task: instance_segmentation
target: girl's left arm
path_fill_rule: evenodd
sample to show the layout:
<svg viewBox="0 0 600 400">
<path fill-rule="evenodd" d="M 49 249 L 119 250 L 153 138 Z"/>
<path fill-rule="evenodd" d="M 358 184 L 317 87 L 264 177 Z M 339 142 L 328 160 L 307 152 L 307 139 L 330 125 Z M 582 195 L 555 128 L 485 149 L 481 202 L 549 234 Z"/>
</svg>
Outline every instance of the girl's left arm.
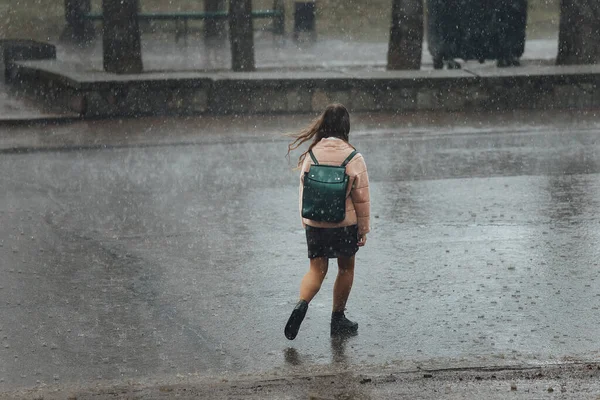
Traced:
<svg viewBox="0 0 600 400">
<path fill-rule="evenodd" d="M 369 180 L 366 165 L 361 154 L 352 164 L 353 170 L 355 176 L 351 192 L 351 196 L 354 206 L 357 218 L 358 230 L 359 235 L 364 235 L 370 231 L 370 203 Z"/>
<path fill-rule="evenodd" d="M 304 221 L 302 217 L 302 206 L 303 188 L 304 174 L 307 169 L 308 171 L 307 160 L 305 159 L 302 166 L 300 170 L 300 174 L 299 195 L 299 211 L 303 228 L 305 228 L 306 227 Z"/>
</svg>

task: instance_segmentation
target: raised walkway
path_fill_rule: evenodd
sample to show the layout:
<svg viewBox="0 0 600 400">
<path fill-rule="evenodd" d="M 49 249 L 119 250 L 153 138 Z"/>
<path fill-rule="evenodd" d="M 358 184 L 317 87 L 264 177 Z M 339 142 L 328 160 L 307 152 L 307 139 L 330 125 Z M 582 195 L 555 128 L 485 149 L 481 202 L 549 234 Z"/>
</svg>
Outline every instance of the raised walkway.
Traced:
<svg viewBox="0 0 600 400">
<path fill-rule="evenodd" d="M 465 62 L 461 70 L 433 70 L 426 45 L 423 52 L 423 68 L 419 71 L 385 71 L 387 44 L 320 39 L 314 44 L 275 39 L 267 36 L 255 39 L 257 73 L 234 73 L 229 71 L 230 57 L 227 42 L 189 41 L 185 43 L 174 43 L 172 38 L 144 38 L 143 58 L 146 72 L 139 75 L 115 75 L 102 72 L 101 45 L 97 43 L 83 50 L 57 45 L 57 60 L 27 61 L 18 63 L 15 95 L 9 95 L 0 85 L 0 120 L 30 115 L 28 99 L 34 98 L 51 107 L 58 118 L 98 118 L 118 116 L 272 113 L 315 112 L 333 100 L 345 103 L 354 111 L 390 111 L 395 112 L 429 110 L 487 110 L 567 108 L 587 109 L 600 107 L 600 96 L 596 90 L 600 77 L 600 66 L 556 67 L 552 65 L 557 49 L 557 39 L 528 41 L 521 68 L 498 69 L 493 62 Z"/>
<path fill-rule="evenodd" d="M 71 120 L 80 116 L 77 113 L 66 110 L 52 110 L 48 108 L 46 104 L 27 97 L 17 91 L 11 90 L 5 83 L 0 80 L 0 122 L 15 124 L 20 123 L 41 123 L 50 121 L 54 122 Z"/>
</svg>

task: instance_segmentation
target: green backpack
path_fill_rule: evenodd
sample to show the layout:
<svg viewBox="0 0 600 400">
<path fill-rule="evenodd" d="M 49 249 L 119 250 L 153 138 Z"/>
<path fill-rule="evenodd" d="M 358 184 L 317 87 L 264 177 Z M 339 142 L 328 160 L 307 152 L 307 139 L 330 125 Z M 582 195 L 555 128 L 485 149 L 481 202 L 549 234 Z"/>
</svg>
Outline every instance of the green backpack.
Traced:
<svg viewBox="0 0 600 400">
<path fill-rule="evenodd" d="M 324 222 L 340 222 L 345 219 L 346 197 L 347 189 L 349 178 L 346 172 L 346 166 L 358 152 L 355 150 L 351 153 L 340 166 L 323 165 L 319 164 L 311 149 L 309 154 L 314 163 L 304 175 L 302 203 L 302 217 L 315 221 Z"/>
</svg>

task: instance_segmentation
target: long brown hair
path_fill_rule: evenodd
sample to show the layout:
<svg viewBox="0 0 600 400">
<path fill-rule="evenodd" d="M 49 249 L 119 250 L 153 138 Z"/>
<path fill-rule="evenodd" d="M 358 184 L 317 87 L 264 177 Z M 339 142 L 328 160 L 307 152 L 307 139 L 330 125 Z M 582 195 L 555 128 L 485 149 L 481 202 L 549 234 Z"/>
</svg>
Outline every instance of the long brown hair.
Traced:
<svg viewBox="0 0 600 400">
<path fill-rule="evenodd" d="M 308 153 L 321 139 L 329 137 L 335 137 L 348 142 L 350 127 L 350 118 L 346 107 L 339 103 L 335 103 L 327 106 L 323 113 L 306 127 L 296 134 L 289 135 L 295 140 L 288 145 L 288 149 L 287 156 L 289 157 L 290 152 L 296 149 L 304 143 L 312 139 L 313 141 L 305 152 L 300 155 L 298 165 L 300 167 Z"/>
</svg>

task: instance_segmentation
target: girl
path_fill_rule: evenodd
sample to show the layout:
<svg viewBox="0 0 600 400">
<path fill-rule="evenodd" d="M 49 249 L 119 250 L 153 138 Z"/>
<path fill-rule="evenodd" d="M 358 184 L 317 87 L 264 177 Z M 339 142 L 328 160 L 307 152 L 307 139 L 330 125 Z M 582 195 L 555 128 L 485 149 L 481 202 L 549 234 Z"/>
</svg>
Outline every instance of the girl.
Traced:
<svg viewBox="0 0 600 400">
<path fill-rule="evenodd" d="M 347 300 L 351 290 L 354 276 L 355 254 L 366 243 L 370 220 L 370 203 L 368 175 L 363 157 L 358 153 L 346 165 L 346 173 L 349 177 L 348 191 L 346 197 L 346 206 L 345 219 L 339 223 L 319 222 L 303 218 L 302 223 L 305 228 L 310 262 L 309 270 L 302 280 L 300 288 L 300 298 L 285 327 L 285 335 L 290 341 L 295 338 L 306 313 L 310 302 L 319 290 L 328 270 L 328 258 L 337 258 L 338 272 L 334 287 L 331 323 L 331 335 L 342 334 L 353 334 L 357 332 L 358 324 L 347 319 L 344 313 Z M 340 166 L 355 149 L 349 142 L 350 121 L 347 109 L 342 104 L 333 104 L 328 106 L 322 114 L 307 127 L 293 136 L 295 140 L 288 146 L 288 154 L 305 142 L 312 140 L 308 150 L 300 155 L 298 165 L 301 169 L 300 196 L 300 204 L 302 200 L 304 173 L 308 171 L 313 162 L 312 158 L 307 156 L 311 150 L 319 164 Z"/>
</svg>

